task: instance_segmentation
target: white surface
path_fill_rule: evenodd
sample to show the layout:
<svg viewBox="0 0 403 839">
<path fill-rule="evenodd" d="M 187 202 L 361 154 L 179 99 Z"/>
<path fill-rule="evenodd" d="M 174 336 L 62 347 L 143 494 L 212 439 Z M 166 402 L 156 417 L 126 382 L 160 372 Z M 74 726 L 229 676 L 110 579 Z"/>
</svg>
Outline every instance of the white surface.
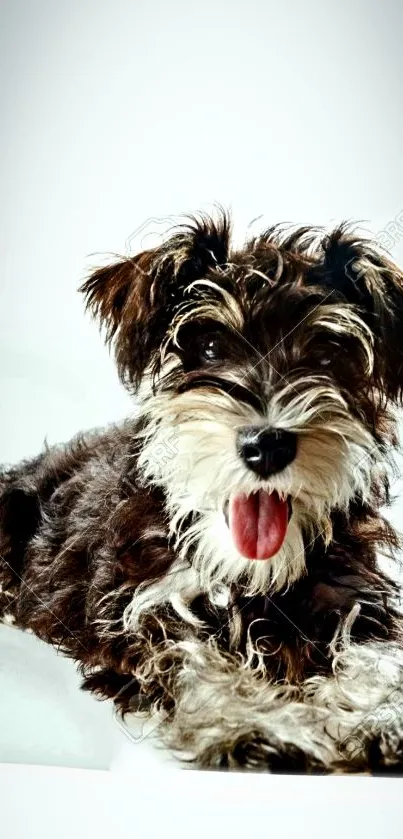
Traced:
<svg viewBox="0 0 403 839">
<path fill-rule="evenodd" d="M 311 839 L 335 839 L 355 837 L 372 839 L 400 837 L 402 812 L 401 796 L 402 782 L 394 779 L 342 778 L 306 778 L 183 772 L 180 777 L 168 775 L 163 779 L 147 772 L 131 776 L 115 773 L 31 767 L 0 766 L 0 787 L 2 795 L 2 826 L 7 828 L 6 836 L 34 839 L 60 839 L 127 836 L 155 839 L 162 837 L 189 837 L 196 839 L 210 837 L 247 837 L 251 839 L 269 837 L 288 839 L 306 835 Z"/>
<path fill-rule="evenodd" d="M 266 224 L 281 220 L 322 224 L 356 217 L 375 233 L 389 225 L 402 211 L 402 10 L 398 2 L 297 0 L 278 3 L 273 0 L 136 2 L 17 0 L 1 3 L 0 65 L 1 93 L 0 356 L 2 399 L 0 418 L 0 462 L 35 454 L 44 442 L 66 439 L 78 430 L 123 417 L 131 408 L 93 326 L 83 315 L 82 303 L 75 291 L 87 267 L 102 259 L 96 254 L 147 245 L 152 232 L 159 234 L 166 216 L 210 207 L 216 200 L 233 208 L 237 232 L 262 213 Z M 146 837 L 173 832 L 205 836 L 205 814 L 213 810 L 217 831 L 224 835 L 307 834 L 311 837 L 401 835 L 399 780 L 240 778 L 173 771 L 146 741 L 133 745 L 114 726 L 109 708 L 77 693 L 74 666 L 29 638 L 1 631 L 0 744 L 4 760 L 112 767 L 111 773 L 13 766 L 2 766 L 0 789 L 3 826 L 8 837 L 100 836 L 129 830 Z M 403 241 L 397 228 L 394 257 L 403 262 Z"/>
</svg>

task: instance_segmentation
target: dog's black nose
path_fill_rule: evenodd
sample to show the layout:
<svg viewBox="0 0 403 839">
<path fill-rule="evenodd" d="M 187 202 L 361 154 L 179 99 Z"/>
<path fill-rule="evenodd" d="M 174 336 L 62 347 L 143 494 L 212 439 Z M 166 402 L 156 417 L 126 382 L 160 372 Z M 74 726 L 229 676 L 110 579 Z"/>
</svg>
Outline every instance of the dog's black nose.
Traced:
<svg viewBox="0 0 403 839">
<path fill-rule="evenodd" d="M 257 426 L 249 426 L 239 430 L 237 441 L 239 454 L 249 468 L 261 477 L 266 478 L 281 471 L 295 459 L 297 448 L 297 435 L 291 432 L 278 429 L 267 429 Z"/>
</svg>

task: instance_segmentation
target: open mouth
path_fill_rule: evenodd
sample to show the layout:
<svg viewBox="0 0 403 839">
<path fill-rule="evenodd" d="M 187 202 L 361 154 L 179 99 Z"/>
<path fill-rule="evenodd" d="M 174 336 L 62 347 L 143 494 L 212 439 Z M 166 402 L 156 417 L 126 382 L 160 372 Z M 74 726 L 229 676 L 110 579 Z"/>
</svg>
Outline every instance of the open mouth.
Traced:
<svg viewBox="0 0 403 839">
<path fill-rule="evenodd" d="M 224 515 L 236 548 L 242 556 L 249 559 L 266 560 L 278 553 L 285 539 L 289 520 L 292 514 L 292 505 L 290 497 L 283 498 L 275 491 L 271 492 L 260 490 L 249 495 L 243 494 L 233 496 L 224 506 Z"/>
</svg>

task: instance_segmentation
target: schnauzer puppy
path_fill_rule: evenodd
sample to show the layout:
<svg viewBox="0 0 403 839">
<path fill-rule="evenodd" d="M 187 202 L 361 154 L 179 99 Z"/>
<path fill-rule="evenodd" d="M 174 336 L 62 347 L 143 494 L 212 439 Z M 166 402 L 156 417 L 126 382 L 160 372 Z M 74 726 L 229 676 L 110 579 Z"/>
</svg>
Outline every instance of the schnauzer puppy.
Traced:
<svg viewBox="0 0 403 839">
<path fill-rule="evenodd" d="M 399 538 L 380 512 L 387 502 L 390 453 L 397 447 L 395 408 L 401 399 L 403 382 L 403 274 L 377 248 L 342 225 L 327 236 L 318 229 L 273 227 L 238 250 L 231 246 L 229 217 L 221 210 L 215 219 L 202 216 L 173 232 L 162 245 L 98 270 L 82 285 L 88 308 L 99 319 L 114 350 L 121 380 L 136 394 L 137 415 L 120 426 L 80 436 L 67 445 L 47 449 L 35 459 L 3 471 L 0 478 L 0 615 L 56 646 L 79 663 L 85 689 L 114 700 L 119 711 L 157 714 L 162 741 L 183 759 L 202 767 L 318 772 L 397 772 L 403 769 L 403 644 L 398 585 L 381 569 L 379 554 L 395 555 Z"/>
</svg>

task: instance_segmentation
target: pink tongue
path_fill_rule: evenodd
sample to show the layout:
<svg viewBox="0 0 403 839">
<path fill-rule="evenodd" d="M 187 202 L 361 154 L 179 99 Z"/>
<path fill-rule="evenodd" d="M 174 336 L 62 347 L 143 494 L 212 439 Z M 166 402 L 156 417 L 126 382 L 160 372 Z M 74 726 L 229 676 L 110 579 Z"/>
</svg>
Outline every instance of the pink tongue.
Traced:
<svg viewBox="0 0 403 839">
<path fill-rule="evenodd" d="M 229 525 L 233 540 L 239 553 L 250 559 L 268 559 L 275 555 L 281 547 L 285 538 L 288 522 L 288 510 L 287 501 L 281 501 L 276 491 L 271 493 L 262 490 L 249 496 L 243 494 L 232 498 L 229 507 Z"/>
</svg>

